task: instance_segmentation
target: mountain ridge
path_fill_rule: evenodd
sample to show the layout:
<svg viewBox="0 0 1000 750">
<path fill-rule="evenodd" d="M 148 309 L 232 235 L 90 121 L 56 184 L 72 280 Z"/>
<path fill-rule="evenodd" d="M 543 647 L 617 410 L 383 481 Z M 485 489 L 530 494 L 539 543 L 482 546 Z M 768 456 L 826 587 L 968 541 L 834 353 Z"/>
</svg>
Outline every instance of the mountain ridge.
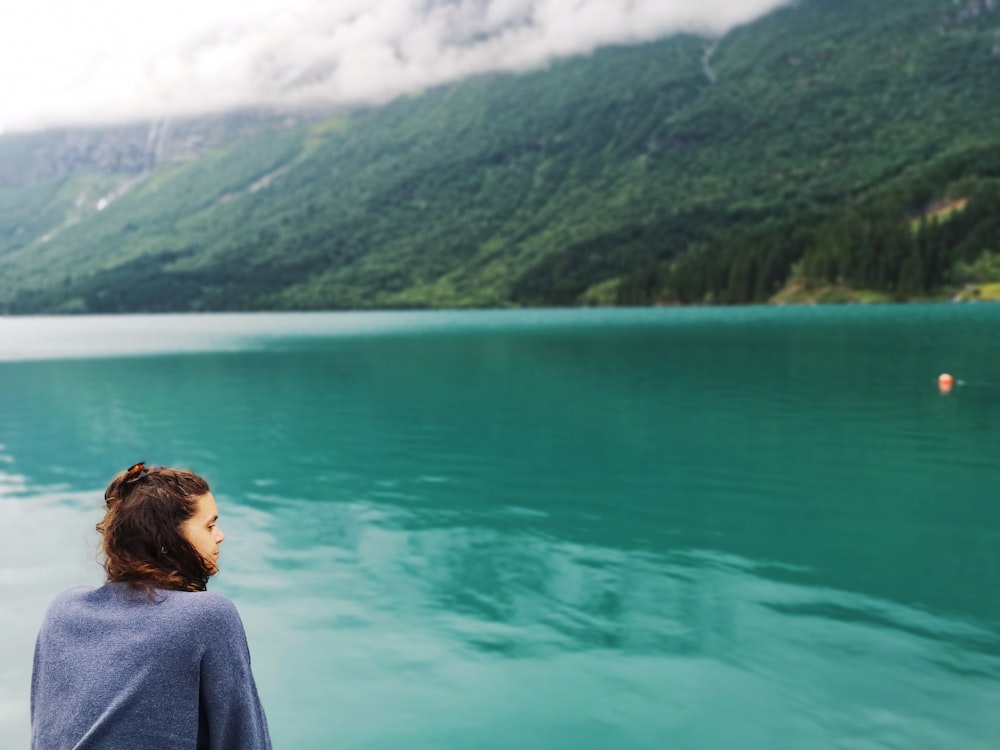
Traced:
<svg viewBox="0 0 1000 750">
<path fill-rule="evenodd" d="M 14 313 L 751 302 L 767 301 L 806 267 L 846 283 L 854 261 L 806 262 L 819 252 L 851 254 L 819 231 L 853 238 L 848 220 L 862 205 L 885 205 L 876 222 L 901 227 L 930 201 L 979 196 L 961 217 L 981 216 L 999 174 L 989 171 L 1000 144 L 990 125 L 1000 113 L 995 83 L 1000 64 L 997 0 L 897 0 L 875 8 L 853 1 L 803 0 L 713 41 L 684 34 L 644 45 L 611 47 L 525 75 L 491 74 L 366 109 L 299 117 L 265 113 L 200 133 L 198 123 L 176 125 L 190 134 L 171 158 L 154 158 L 134 145 L 125 160 L 101 168 L 65 169 L 19 185 L 3 180 L 12 142 L 0 137 L 0 308 Z M 922 267 L 925 253 L 879 245 L 870 251 L 897 264 L 880 277 L 887 298 L 919 298 L 960 282 L 955 270 L 1000 247 L 987 216 L 961 230 L 983 241 L 950 237 L 918 284 L 901 284 L 902 267 L 912 255 Z M 138 143 L 138 130 L 122 142 Z"/>
</svg>

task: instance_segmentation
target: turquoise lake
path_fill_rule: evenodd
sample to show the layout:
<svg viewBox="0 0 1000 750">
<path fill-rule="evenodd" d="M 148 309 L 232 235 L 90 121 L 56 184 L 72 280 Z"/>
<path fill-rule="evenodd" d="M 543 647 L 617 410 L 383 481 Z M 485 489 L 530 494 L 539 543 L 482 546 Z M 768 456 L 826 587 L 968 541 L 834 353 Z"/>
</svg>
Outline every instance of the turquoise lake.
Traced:
<svg viewBox="0 0 1000 750">
<path fill-rule="evenodd" d="M 276 748 L 631 750 L 643 748 L 766 749 L 997 748 L 1000 732 L 1000 304 L 766 308 L 149 316 L 0 319 L 0 748 L 27 747 L 29 678 L 35 633 L 47 603 L 62 587 L 101 582 L 95 527 L 109 478 L 136 461 L 189 467 L 210 479 L 227 536 L 212 589 L 228 595 L 241 611 Z M 944 371 L 960 379 L 951 395 L 940 395 L 935 380 Z"/>
</svg>

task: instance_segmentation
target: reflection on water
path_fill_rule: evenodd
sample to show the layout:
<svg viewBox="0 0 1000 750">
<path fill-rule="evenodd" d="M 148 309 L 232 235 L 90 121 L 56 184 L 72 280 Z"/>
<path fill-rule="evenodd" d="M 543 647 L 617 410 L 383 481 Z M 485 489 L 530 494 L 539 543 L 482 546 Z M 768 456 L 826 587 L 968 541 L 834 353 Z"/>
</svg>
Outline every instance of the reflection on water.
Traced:
<svg viewBox="0 0 1000 750">
<path fill-rule="evenodd" d="M 192 466 L 212 481 L 226 532 L 221 574 L 211 586 L 234 598 L 245 618 L 260 688 L 279 747 L 412 748 L 774 748 L 993 748 L 1000 695 L 1000 506 L 994 500 L 1000 404 L 988 384 L 1000 361 L 989 343 L 1000 312 L 913 307 L 922 335 L 897 311 L 714 311 L 687 317 L 666 311 L 566 315 L 260 316 L 121 318 L 105 324 L 95 351 L 52 354 L 79 330 L 79 320 L 47 322 L 58 334 L 0 365 L 0 576 L 4 649 L 0 682 L 0 746 L 25 746 L 31 643 L 46 602 L 64 585 L 99 581 L 94 531 L 105 481 L 138 459 Z M 156 356 L 122 357 L 104 348 L 154 329 L 160 335 Z M 944 361 L 970 383 L 943 400 L 933 386 Z"/>
<path fill-rule="evenodd" d="M 517 510 L 456 525 L 447 515 L 421 518 L 398 506 L 357 503 L 322 506 L 284 502 L 272 508 L 285 541 L 275 540 L 257 569 L 247 569 L 238 583 L 227 577 L 226 587 L 238 601 L 254 601 L 255 622 L 265 642 L 282 641 L 280 665 L 264 658 L 269 690 L 296 696 L 285 721 L 330 715 L 331 731 L 349 746 L 430 747 L 474 741 L 477 746 L 508 747 L 523 742 L 536 747 L 660 747 L 666 738 L 683 746 L 829 746 L 830 737 L 874 747 L 985 746 L 997 727 L 993 706 L 1000 695 L 1000 643 L 994 631 L 971 622 L 936 615 L 857 594 L 789 582 L 789 577 L 809 581 L 808 572 L 709 550 L 679 550 L 661 555 L 639 554 L 534 535 Z M 400 720 L 401 727 L 385 727 L 386 712 Z M 259 583 L 272 580 L 263 596 Z"/>
</svg>

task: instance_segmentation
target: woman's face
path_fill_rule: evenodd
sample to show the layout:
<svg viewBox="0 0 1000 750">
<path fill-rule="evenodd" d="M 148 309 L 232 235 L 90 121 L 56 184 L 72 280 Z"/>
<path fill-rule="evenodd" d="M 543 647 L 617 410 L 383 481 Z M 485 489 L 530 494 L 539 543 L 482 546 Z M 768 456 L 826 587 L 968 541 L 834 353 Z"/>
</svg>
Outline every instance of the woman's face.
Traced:
<svg viewBox="0 0 1000 750">
<path fill-rule="evenodd" d="M 180 533 L 204 559 L 209 575 L 213 575 L 218 572 L 219 545 L 226 537 L 218 525 L 218 512 L 214 498 L 210 492 L 195 498 L 196 508 L 194 515 L 180 525 Z"/>
</svg>

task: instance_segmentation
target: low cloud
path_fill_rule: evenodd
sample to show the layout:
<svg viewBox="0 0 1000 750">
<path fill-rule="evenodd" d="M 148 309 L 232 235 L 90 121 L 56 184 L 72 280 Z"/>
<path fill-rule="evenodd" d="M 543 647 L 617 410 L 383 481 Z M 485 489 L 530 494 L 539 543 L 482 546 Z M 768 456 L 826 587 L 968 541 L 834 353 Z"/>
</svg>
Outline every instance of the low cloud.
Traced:
<svg viewBox="0 0 1000 750">
<path fill-rule="evenodd" d="M 718 36 L 783 4 L 788 0 L 340 0 L 333 4 L 318 0 L 197 0 L 174 0 L 170 3 L 105 0 L 88 8 L 77 0 L 37 0 L 31 5 L 24 4 L 0 11 L 0 63 L 6 73 L 0 77 L 0 128 L 24 130 L 55 125 L 105 123 L 196 114 L 248 106 L 345 105 L 386 101 L 398 95 L 489 71 L 522 71 L 539 67 L 557 58 L 587 53 L 605 44 L 642 42 L 680 31 Z"/>
</svg>

